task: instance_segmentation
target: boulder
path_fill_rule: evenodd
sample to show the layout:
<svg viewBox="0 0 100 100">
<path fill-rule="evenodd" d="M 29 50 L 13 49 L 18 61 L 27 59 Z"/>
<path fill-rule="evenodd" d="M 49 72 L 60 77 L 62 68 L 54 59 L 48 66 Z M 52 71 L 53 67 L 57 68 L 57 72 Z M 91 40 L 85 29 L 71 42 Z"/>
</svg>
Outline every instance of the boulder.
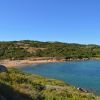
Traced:
<svg viewBox="0 0 100 100">
<path fill-rule="evenodd" d="M 82 92 L 86 92 L 87 94 L 88 90 L 78 87 L 77 89 Z"/>
<path fill-rule="evenodd" d="M 0 95 L 0 100 L 7 100 L 7 99 Z"/>
<path fill-rule="evenodd" d="M 0 73 L 3 72 L 7 72 L 7 68 L 3 65 L 0 65 Z"/>
</svg>

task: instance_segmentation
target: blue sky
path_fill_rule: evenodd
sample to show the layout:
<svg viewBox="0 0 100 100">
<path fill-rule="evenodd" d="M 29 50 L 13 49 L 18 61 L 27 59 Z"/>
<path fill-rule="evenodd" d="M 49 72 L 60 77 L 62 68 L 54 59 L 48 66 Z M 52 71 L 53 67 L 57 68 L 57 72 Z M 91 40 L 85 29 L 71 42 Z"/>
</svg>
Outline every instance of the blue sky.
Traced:
<svg viewBox="0 0 100 100">
<path fill-rule="evenodd" d="M 28 39 L 32 40 L 49 41 L 54 41 L 71 42 L 75 43 L 92 44 L 100 44 L 100 0 L 0 0 L 0 39 L 1 41 L 12 40 L 23 40 Z"/>
</svg>

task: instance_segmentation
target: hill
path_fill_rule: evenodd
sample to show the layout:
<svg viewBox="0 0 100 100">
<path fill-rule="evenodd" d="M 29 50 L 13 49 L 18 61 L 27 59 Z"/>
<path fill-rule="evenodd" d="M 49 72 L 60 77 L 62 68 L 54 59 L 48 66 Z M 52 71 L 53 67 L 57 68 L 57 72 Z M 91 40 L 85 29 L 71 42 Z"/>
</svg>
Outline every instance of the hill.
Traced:
<svg viewBox="0 0 100 100">
<path fill-rule="evenodd" d="M 83 91 L 77 90 L 74 86 L 70 86 L 70 85 L 63 82 L 57 80 L 44 78 L 40 76 L 29 74 L 24 73 L 19 71 L 15 69 L 9 69 L 8 72 L 6 72 L 0 73 L 0 100 L 100 100 L 100 98 L 98 97 L 97 97 L 91 93 L 81 92 Z"/>
<path fill-rule="evenodd" d="M 26 59 L 30 57 L 55 57 L 59 58 L 62 57 L 68 59 L 72 58 L 73 59 L 92 58 L 90 57 L 100 57 L 100 46 L 96 45 L 85 45 L 79 44 L 69 43 L 53 42 L 44 42 L 36 41 L 25 40 L 21 41 L 16 41 L 4 42 L 0 42 L 0 59 Z"/>
</svg>

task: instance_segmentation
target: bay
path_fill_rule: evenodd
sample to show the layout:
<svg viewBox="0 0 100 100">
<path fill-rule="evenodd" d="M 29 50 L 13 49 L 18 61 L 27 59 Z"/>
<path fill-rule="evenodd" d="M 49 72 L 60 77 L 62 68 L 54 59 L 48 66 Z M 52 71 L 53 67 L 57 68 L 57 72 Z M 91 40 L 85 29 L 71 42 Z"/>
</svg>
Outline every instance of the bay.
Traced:
<svg viewBox="0 0 100 100">
<path fill-rule="evenodd" d="M 81 61 L 65 62 L 50 63 L 42 64 L 38 64 L 34 65 L 26 66 L 22 68 L 19 69 L 22 70 L 22 71 L 30 73 L 35 74 L 41 75 L 45 77 L 52 78 L 56 79 L 61 80 L 70 84 L 74 86 L 84 88 L 89 90 L 95 93 L 96 95 L 100 95 L 100 61 L 94 60 L 90 60 L 86 61 Z"/>
</svg>

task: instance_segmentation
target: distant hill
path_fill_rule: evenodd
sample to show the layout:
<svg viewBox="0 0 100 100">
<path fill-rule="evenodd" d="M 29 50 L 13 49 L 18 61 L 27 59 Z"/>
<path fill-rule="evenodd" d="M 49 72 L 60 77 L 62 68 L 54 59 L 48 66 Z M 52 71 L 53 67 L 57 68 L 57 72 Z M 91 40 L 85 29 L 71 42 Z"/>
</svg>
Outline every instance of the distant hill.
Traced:
<svg viewBox="0 0 100 100">
<path fill-rule="evenodd" d="M 79 59 L 83 58 L 100 57 L 100 46 L 98 45 L 86 45 L 80 44 L 70 43 L 54 42 L 46 42 L 34 41 L 28 40 L 25 40 L 21 41 L 14 41 L 4 42 L 0 42 L 0 59 L 25 59 L 29 57 L 63 57 L 67 59 L 72 58 L 74 59 L 79 58 Z"/>
</svg>

